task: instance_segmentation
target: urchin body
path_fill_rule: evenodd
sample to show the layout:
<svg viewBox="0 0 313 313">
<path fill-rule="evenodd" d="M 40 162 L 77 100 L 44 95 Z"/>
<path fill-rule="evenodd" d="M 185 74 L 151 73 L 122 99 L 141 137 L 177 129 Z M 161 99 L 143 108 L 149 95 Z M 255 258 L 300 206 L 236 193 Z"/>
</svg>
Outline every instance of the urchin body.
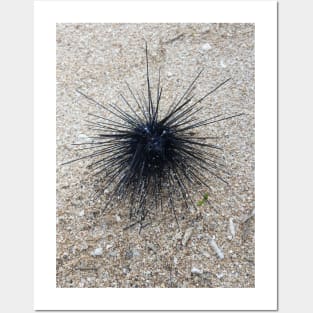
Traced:
<svg viewBox="0 0 313 313">
<path fill-rule="evenodd" d="M 109 198 L 104 206 L 104 211 L 114 199 L 123 200 L 127 199 L 129 204 L 129 218 L 142 226 L 143 222 L 152 212 L 156 213 L 164 206 L 164 199 L 176 217 L 175 208 L 177 200 L 182 200 L 187 207 L 194 204 L 189 190 L 197 185 L 210 187 L 207 181 L 207 174 L 226 182 L 224 176 L 228 174 L 221 156 L 221 147 L 211 142 L 217 138 L 210 136 L 200 136 L 197 131 L 201 127 L 241 115 L 237 114 L 226 116 L 219 114 L 203 119 L 197 118 L 198 112 L 202 110 L 201 104 L 211 94 L 226 83 L 228 79 L 219 84 L 215 88 L 204 95 L 196 99 L 193 93 L 196 82 L 202 72 L 201 70 L 180 98 L 171 105 L 165 116 L 161 117 L 159 113 L 162 90 L 160 83 L 160 70 L 158 80 L 156 98 L 152 97 L 149 75 L 148 51 L 146 46 L 147 95 L 136 95 L 127 83 L 127 87 L 137 108 L 137 112 L 125 97 L 121 95 L 122 100 L 129 110 L 127 111 L 115 104 L 102 105 L 78 89 L 78 92 L 90 101 L 114 115 L 116 119 L 112 120 L 101 115 L 89 114 L 97 120 L 89 121 L 89 125 L 97 132 L 96 136 L 90 137 L 91 141 L 83 149 L 92 149 L 92 153 L 75 160 L 86 159 L 92 160 L 88 167 L 95 175 L 99 175 L 103 178 L 104 184 L 96 193 L 96 197 L 100 197 L 108 187 L 112 190 Z"/>
<path fill-rule="evenodd" d="M 153 122 L 151 123 L 143 124 L 134 129 L 133 133 L 129 133 L 129 147 L 128 145 L 129 156 L 128 165 L 129 169 L 134 175 L 141 172 L 144 177 L 152 176 L 156 174 L 163 176 L 164 169 L 172 163 L 175 156 L 175 136 L 170 129 L 159 123 Z"/>
</svg>

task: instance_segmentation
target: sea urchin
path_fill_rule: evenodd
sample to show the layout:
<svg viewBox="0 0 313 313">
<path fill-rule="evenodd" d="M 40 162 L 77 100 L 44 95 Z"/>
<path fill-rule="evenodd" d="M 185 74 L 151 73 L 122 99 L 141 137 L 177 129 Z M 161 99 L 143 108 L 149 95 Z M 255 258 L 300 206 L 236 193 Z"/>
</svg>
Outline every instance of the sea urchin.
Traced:
<svg viewBox="0 0 313 313">
<path fill-rule="evenodd" d="M 106 209 L 113 200 L 128 200 L 129 215 L 132 225 L 139 223 L 141 228 L 146 219 L 152 212 L 156 213 L 166 205 L 171 209 L 177 221 L 175 207 L 177 200 L 182 200 L 187 207 L 194 205 L 189 190 L 197 185 L 209 187 L 205 172 L 215 177 L 226 183 L 225 177 L 227 173 L 221 155 L 221 147 L 211 142 L 217 138 L 213 136 L 201 136 L 195 131 L 200 127 L 242 115 L 238 114 L 227 116 L 220 114 L 204 119 L 197 119 L 196 114 L 204 108 L 199 104 L 230 79 L 225 80 L 197 100 L 193 92 L 197 81 L 203 70 L 198 73 L 182 96 L 170 106 L 165 116 L 161 117 L 160 108 L 162 89 L 160 82 L 160 69 L 158 75 L 156 98 L 152 96 L 149 74 L 148 49 L 146 43 L 145 47 L 146 59 L 146 80 L 147 88 L 146 95 L 137 93 L 136 95 L 127 83 L 127 87 L 138 110 L 133 107 L 125 97 L 121 95 L 124 103 L 129 109 L 128 113 L 116 104 L 108 104 L 104 106 L 81 91 L 77 90 L 79 94 L 113 115 L 116 119 L 110 119 L 104 116 L 89 114 L 97 120 L 88 122 L 98 133 L 94 136 L 89 137 L 90 142 L 78 143 L 74 145 L 87 145 L 81 150 L 89 150 L 93 152 L 66 163 L 86 159 L 92 160 L 88 167 L 95 175 L 99 175 L 105 184 L 96 192 L 96 197 L 101 196 L 106 189 L 111 188 L 111 193 L 103 209 Z"/>
</svg>

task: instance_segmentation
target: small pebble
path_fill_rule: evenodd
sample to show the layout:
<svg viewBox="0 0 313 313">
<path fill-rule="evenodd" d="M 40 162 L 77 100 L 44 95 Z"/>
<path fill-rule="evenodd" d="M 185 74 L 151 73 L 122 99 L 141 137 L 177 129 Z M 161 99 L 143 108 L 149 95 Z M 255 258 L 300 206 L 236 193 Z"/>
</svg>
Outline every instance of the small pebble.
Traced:
<svg viewBox="0 0 313 313">
<path fill-rule="evenodd" d="M 219 280 L 220 279 L 225 276 L 224 275 L 223 273 L 218 273 L 220 274 L 216 274 L 216 276 Z"/>
<path fill-rule="evenodd" d="M 99 247 L 101 248 L 97 248 L 92 252 L 92 256 L 101 256 L 103 253 L 103 248 Z"/>
<path fill-rule="evenodd" d="M 204 272 L 203 271 L 195 267 L 194 267 L 191 269 L 191 273 L 196 275 L 200 275 Z"/>
<path fill-rule="evenodd" d="M 88 142 L 89 141 L 89 137 L 85 134 L 79 134 L 77 137 L 77 141 L 80 143 Z"/>
<path fill-rule="evenodd" d="M 236 234 L 235 229 L 235 225 L 233 221 L 233 218 L 230 218 L 229 221 L 229 230 L 232 237 L 233 239 L 235 236 L 235 232 Z"/>
<path fill-rule="evenodd" d="M 224 62 L 223 60 L 220 61 L 220 65 L 222 68 L 226 68 L 227 66 Z"/>
<path fill-rule="evenodd" d="M 201 48 L 203 51 L 207 51 L 213 48 L 211 46 L 209 43 L 204 43 L 206 44 L 203 44 Z"/>
</svg>

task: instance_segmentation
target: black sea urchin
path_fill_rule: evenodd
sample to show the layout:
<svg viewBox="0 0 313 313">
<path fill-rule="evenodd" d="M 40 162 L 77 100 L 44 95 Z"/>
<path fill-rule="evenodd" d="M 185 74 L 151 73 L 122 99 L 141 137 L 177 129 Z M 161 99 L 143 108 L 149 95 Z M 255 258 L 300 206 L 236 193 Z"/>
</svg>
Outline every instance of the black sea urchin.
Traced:
<svg viewBox="0 0 313 313">
<path fill-rule="evenodd" d="M 131 111 L 127 112 L 115 104 L 102 105 L 78 89 L 78 93 L 114 116 L 118 119 L 110 119 L 100 115 L 90 114 L 97 121 L 89 121 L 90 125 L 97 131 L 97 135 L 90 137 L 91 142 L 78 144 L 87 145 L 82 149 L 92 149 L 92 153 L 67 163 L 84 159 L 93 160 L 87 167 L 96 175 L 100 175 L 105 184 L 96 193 L 97 198 L 108 188 L 113 188 L 104 209 L 114 200 L 128 200 L 129 215 L 132 222 L 139 223 L 141 227 L 148 216 L 161 210 L 165 204 L 171 209 L 176 219 L 175 204 L 178 200 L 183 200 L 186 206 L 194 205 L 188 190 L 198 185 L 209 187 L 205 172 L 225 182 L 225 177 L 226 172 L 222 160 L 219 146 L 209 142 L 216 138 L 212 136 L 200 136 L 196 131 L 199 127 L 211 124 L 241 115 L 237 114 L 229 116 L 220 114 L 200 120 L 195 116 L 203 108 L 199 105 L 211 94 L 226 83 L 228 79 L 217 85 L 214 89 L 197 99 L 193 93 L 195 85 L 202 72 L 200 71 L 180 98 L 171 105 L 165 116 L 160 117 L 160 106 L 162 91 L 159 73 L 155 100 L 152 94 L 149 75 L 148 48 L 146 43 L 145 49 L 146 55 L 146 72 L 147 96 L 135 94 L 127 83 L 128 89 L 133 100 L 138 108 L 137 112 L 123 95 L 121 95 L 124 102 Z"/>
</svg>

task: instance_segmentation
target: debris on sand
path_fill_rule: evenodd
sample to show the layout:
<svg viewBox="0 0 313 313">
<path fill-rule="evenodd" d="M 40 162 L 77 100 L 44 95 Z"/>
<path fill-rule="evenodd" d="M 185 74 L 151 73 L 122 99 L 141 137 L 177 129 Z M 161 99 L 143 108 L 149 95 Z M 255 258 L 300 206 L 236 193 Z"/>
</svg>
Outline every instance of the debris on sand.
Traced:
<svg viewBox="0 0 313 313">
<path fill-rule="evenodd" d="M 217 244 L 213 238 L 211 238 L 210 237 L 209 242 L 212 248 L 217 255 L 220 259 L 224 259 L 224 255 L 223 251 L 219 248 Z"/>
</svg>

